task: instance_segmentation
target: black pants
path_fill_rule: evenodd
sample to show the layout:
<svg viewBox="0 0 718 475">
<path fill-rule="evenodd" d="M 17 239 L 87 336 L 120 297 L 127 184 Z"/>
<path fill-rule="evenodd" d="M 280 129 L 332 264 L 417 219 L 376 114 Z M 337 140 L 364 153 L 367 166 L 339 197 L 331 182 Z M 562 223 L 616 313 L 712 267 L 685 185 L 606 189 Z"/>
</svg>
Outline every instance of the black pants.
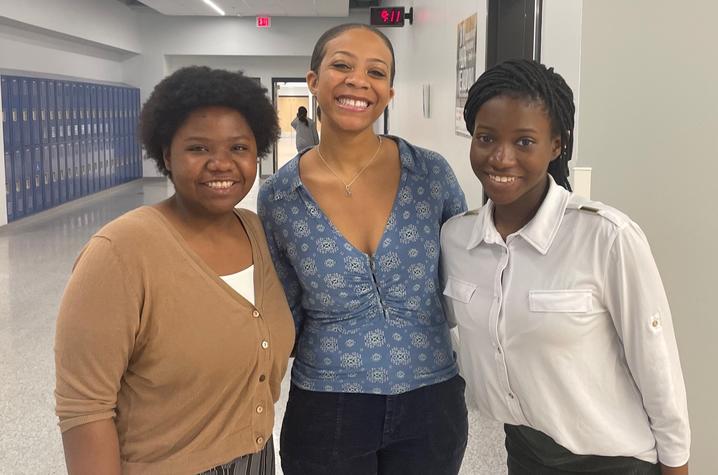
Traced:
<svg viewBox="0 0 718 475">
<path fill-rule="evenodd" d="M 572 453 L 542 432 L 523 426 L 513 426 L 508 424 L 504 426 L 506 434 L 507 463 L 509 475 L 574 475 L 579 474 L 602 475 L 660 475 L 660 468 L 658 464 L 654 464 L 631 457 L 619 457 L 588 455 L 577 455 Z"/>
<path fill-rule="evenodd" d="M 300 389 L 292 385 L 281 434 L 280 449 L 281 466 L 285 475 L 457 475 L 460 468 L 467 442 L 468 432 L 467 411 L 464 398 L 465 381 L 458 375 L 450 380 L 401 394 L 388 396 L 381 395 L 313 392 Z"/>
</svg>

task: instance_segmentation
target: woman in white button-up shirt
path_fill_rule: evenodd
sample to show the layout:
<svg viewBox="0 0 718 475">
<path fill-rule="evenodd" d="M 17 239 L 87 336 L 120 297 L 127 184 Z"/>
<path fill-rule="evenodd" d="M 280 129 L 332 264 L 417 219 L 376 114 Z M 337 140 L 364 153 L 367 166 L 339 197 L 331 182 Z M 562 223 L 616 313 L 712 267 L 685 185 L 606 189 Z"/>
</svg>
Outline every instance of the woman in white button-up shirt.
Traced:
<svg viewBox="0 0 718 475">
<path fill-rule="evenodd" d="M 685 392 L 668 302 L 645 235 L 626 215 L 601 203 L 588 201 L 570 193 L 567 163 L 571 158 L 574 117 L 573 93 L 558 74 L 534 61 L 520 60 L 503 63 L 485 72 L 471 88 L 464 114 L 468 131 L 472 134 L 471 165 L 490 200 L 481 209 L 450 219 L 442 229 L 442 274 L 449 317 L 458 325 L 460 362 L 470 395 L 481 411 L 505 423 L 509 474 L 601 473 L 615 475 L 652 474 L 687 474 L 690 438 Z"/>
</svg>

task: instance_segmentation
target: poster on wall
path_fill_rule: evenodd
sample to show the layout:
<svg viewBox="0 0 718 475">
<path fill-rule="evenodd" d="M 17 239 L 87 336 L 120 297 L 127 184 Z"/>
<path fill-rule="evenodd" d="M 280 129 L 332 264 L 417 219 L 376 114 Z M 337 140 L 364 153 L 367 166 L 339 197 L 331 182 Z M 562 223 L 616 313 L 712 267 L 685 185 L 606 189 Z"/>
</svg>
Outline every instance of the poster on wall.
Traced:
<svg viewBox="0 0 718 475">
<path fill-rule="evenodd" d="M 466 130 L 463 115 L 463 111 L 468 95 L 468 91 L 475 79 L 476 65 L 477 29 L 477 13 L 458 23 L 457 32 L 457 63 L 456 86 L 455 129 L 456 135 L 469 137 L 471 136 Z"/>
</svg>

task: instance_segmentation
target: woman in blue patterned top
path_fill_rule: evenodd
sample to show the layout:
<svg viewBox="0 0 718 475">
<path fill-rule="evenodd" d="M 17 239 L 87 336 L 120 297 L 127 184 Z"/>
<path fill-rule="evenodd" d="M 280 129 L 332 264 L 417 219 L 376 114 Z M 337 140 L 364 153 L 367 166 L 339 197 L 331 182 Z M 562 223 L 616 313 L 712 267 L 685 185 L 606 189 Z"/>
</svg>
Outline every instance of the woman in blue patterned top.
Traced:
<svg viewBox="0 0 718 475">
<path fill-rule="evenodd" d="M 440 227 L 447 219 L 466 209 L 465 198 L 448 163 L 436 153 L 412 145 L 399 137 L 377 136 L 371 127 L 393 97 L 394 55 L 390 41 L 375 28 L 353 24 L 332 28 L 321 36 L 314 49 L 306 81 L 322 109 L 322 134 L 320 144 L 295 157 L 264 184 L 259 195 L 259 209 L 276 267 L 294 315 L 298 335 L 290 395 L 281 435 L 282 469 L 286 475 L 458 474 L 467 440 L 467 414 L 464 399 L 464 381 L 459 377 L 441 300 L 438 273 Z"/>
</svg>

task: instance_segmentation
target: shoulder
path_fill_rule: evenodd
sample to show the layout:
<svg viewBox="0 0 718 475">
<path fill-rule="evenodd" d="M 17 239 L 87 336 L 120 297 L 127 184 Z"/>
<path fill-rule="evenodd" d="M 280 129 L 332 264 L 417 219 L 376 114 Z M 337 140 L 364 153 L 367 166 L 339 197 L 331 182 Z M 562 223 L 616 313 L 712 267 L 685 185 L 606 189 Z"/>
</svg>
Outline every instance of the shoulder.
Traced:
<svg viewBox="0 0 718 475">
<path fill-rule="evenodd" d="M 478 209 L 469 210 L 458 214 L 448 219 L 442 226 L 442 235 L 451 233 L 464 234 L 472 229 L 480 213 L 482 208 L 476 208 Z"/>
<path fill-rule="evenodd" d="M 158 233 L 167 231 L 166 226 L 158 212 L 147 205 L 124 214 L 102 227 L 93 237 L 101 237 L 119 246 L 131 248 L 141 243 L 146 243 L 148 239 L 158 239 Z"/>
<path fill-rule="evenodd" d="M 621 229 L 635 223 L 624 213 L 617 209 L 599 201 L 594 201 L 572 194 L 567 205 L 566 214 L 575 213 L 585 219 L 589 219 L 595 221 L 596 225 L 603 225 L 617 229 Z"/>
<path fill-rule="evenodd" d="M 388 138 L 395 140 L 399 149 L 399 153 L 410 153 L 418 165 L 424 164 L 428 167 L 437 166 L 448 168 L 449 166 L 447 160 L 439 153 L 435 151 L 415 145 L 400 137 L 394 136 L 388 136 Z"/>
<path fill-rule="evenodd" d="M 258 201 L 260 206 L 267 206 L 273 202 L 281 200 L 293 191 L 299 178 L 299 155 L 297 155 L 293 158 L 272 175 L 261 185 L 258 196 Z"/>
</svg>

